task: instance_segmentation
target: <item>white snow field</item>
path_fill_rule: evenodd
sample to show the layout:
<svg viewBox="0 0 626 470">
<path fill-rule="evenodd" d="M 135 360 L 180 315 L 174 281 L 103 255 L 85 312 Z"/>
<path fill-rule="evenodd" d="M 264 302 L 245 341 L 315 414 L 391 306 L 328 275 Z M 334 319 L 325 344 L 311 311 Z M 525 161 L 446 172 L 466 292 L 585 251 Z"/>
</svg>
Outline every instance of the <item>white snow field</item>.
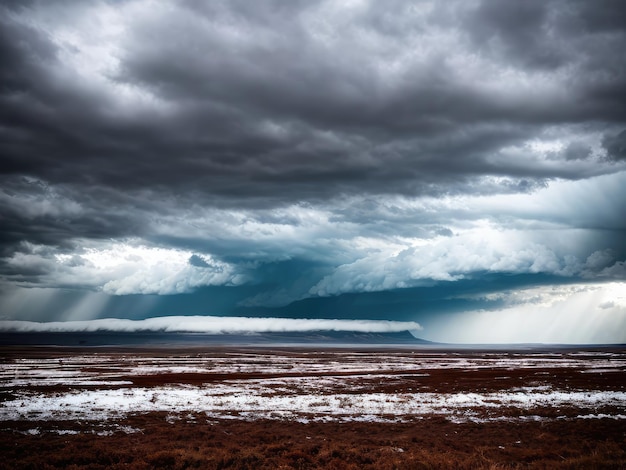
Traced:
<svg viewBox="0 0 626 470">
<path fill-rule="evenodd" d="M 531 353 L 485 353 L 404 351 L 396 352 L 312 351 L 308 352 L 270 351 L 254 350 L 169 355 L 166 351 L 153 355 L 126 353 L 78 353 L 46 358 L 34 357 L 5 360 L 0 371 L 0 421 L 114 421 L 137 413 L 164 412 L 173 420 L 191 414 L 203 414 L 209 419 L 275 419 L 307 421 L 361 421 L 378 422 L 418 420 L 439 415 L 454 422 L 510 420 L 589 419 L 626 419 L 626 390 L 614 387 L 607 389 L 593 386 L 593 378 L 605 373 L 626 377 L 626 352 Z M 447 370 L 455 374 L 467 374 L 482 370 L 498 371 L 497 379 L 507 380 L 520 371 L 536 371 L 532 383 L 517 387 L 482 391 L 458 389 L 442 392 L 420 391 L 420 382 L 438 371 Z M 561 370 L 584 375 L 592 385 L 586 388 L 555 386 L 550 379 Z M 409 379 L 416 389 L 401 388 L 394 392 L 392 385 Z M 370 384 L 392 386 L 384 392 Z M 145 385 L 146 378 L 154 382 Z"/>
</svg>

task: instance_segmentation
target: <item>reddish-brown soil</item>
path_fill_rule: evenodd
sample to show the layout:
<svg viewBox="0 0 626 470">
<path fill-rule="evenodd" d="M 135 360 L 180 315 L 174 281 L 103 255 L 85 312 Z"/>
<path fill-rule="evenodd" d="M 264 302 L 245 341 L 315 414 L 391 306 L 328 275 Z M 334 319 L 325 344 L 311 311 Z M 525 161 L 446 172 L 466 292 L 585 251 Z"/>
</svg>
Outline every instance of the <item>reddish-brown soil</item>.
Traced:
<svg viewBox="0 0 626 470">
<path fill-rule="evenodd" d="M 567 469 L 626 469 L 626 426 L 624 422 L 609 419 L 538 423 L 472 423 L 454 424 L 442 419 L 426 419 L 412 424 L 366 423 L 306 423 L 271 421 L 230 421 L 208 422 L 200 415 L 197 420 L 168 423 L 163 415 L 149 414 L 127 419 L 124 423 L 142 431 L 131 434 L 117 432 L 107 436 L 100 436 L 89 432 L 72 435 L 62 435 L 46 432 L 46 425 L 40 426 L 41 434 L 35 436 L 20 433 L 32 427 L 32 423 L 11 423 L 12 430 L 0 432 L 1 469 L 30 469 L 75 468 L 104 469 L 198 468 L 215 469 L 312 469 L 317 468 L 340 469 L 520 469 L 524 468 Z M 49 428 L 81 430 L 77 423 L 57 423 Z"/>
<path fill-rule="evenodd" d="M 177 418 L 158 412 L 131 415 L 121 420 L 102 423 L 71 421 L 0 421 L 0 469 L 150 469 L 154 468 L 251 469 L 525 469 L 626 469 L 626 420 L 612 418 L 576 419 L 576 410 L 563 416 L 563 411 L 539 410 L 544 420 L 498 420 L 480 423 L 468 422 L 451 422 L 443 417 L 425 416 L 408 423 L 354 422 L 301 422 L 278 420 L 238 420 L 210 419 L 204 413 L 186 414 Z M 520 368 L 503 373 L 502 369 L 431 369 L 426 376 L 414 377 L 420 370 L 392 372 L 384 381 L 361 376 L 352 383 L 355 394 L 361 391 L 395 393 L 414 390 L 443 393 L 476 391 L 487 392 L 539 384 L 568 390 L 626 390 L 624 368 L 600 373 L 583 373 L 575 368 Z M 134 386 L 149 387 L 171 383 L 195 385 L 230 379 L 254 379 L 259 374 L 157 374 L 124 377 Z M 22 350 L 5 348 L 1 363 L 20 357 L 62 357 L 78 354 L 77 350 L 67 351 L 36 349 Z M 176 356 L 178 351 L 122 351 L 124 353 Z M 610 415 L 624 415 L 625 409 L 602 410 Z M 12 391 L 4 389 L 0 401 L 11 399 Z M 63 391 L 63 387 L 56 386 L 45 389 L 51 393 Z M 123 354 L 119 350 L 108 354 Z"/>
</svg>

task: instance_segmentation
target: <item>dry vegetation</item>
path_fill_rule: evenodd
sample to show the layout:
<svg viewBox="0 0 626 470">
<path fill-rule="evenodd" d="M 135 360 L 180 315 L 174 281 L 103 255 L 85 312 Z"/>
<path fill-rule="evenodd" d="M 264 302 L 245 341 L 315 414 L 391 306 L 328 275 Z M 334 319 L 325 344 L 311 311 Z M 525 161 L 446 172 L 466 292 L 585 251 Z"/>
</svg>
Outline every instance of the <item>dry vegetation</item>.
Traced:
<svg viewBox="0 0 626 470">
<path fill-rule="evenodd" d="M 208 421 L 201 415 L 172 423 L 162 413 L 130 417 L 123 424 L 142 431 L 130 434 L 120 431 L 105 436 L 91 432 L 61 435 L 50 431 L 57 429 L 80 431 L 79 423 L 57 423 L 40 426 L 40 435 L 28 435 L 33 423 L 11 423 L 12 430 L 0 432 L 1 469 L 42 469 L 65 468 L 113 469 L 190 468 L 225 469 L 427 469 L 526 468 L 591 469 L 626 469 L 626 427 L 625 422 L 612 419 L 517 423 L 457 424 L 435 418 L 413 423 L 306 423 L 271 421 Z"/>
<path fill-rule="evenodd" d="M 361 422 L 321 421 L 216 419 L 203 412 L 174 414 L 162 412 L 139 413 L 103 422 L 58 419 L 50 421 L 0 421 L 0 469 L 188 469 L 415 469 L 626 469 L 626 411 L 622 406 L 610 407 L 601 405 L 592 419 L 582 419 L 575 405 L 568 409 L 533 409 L 521 414 L 519 409 L 498 408 L 496 419 L 485 422 L 455 422 L 442 416 L 426 415 L 417 417 L 411 422 Z M 430 369 L 426 375 L 412 376 L 417 370 L 398 370 L 384 379 L 346 373 L 335 386 L 352 389 L 356 400 L 361 392 L 401 393 L 418 389 L 438 393 L 503 390 L 530 384 L 547 385 L 560 390 L 626 390 L 624 364 L 616 362 L 613 369 L 590 374 L 573 367 L 544 369 L 537 367 L 503 371 L 489 368 L 464 369 Z M 259 372 L 244 374 L 188 373 L 184 374 L 162 373 L 123 377 L 132 383 L 126 387 L 156 387 L 172 383 L 193 387 L 208 386 L 228 379 L 255 380 Z M 45 350 L 27 351 L 5 350 L 4 363 L 19 357 L 45 358 L 51 353 Z M 59 394 L 69 387 L 55 385 L 32 388 L 38 393 Z M 5 387 L 0 394 L 0 401 L 12 400 L 16 391 Z M 340 351 L 336 356 L 320 356 L 319 361 L 334 361 L 343 355 Z M 54 356 L 63 359 L 77 353 L 65 351 Z M 96 372 L 116 371 L 103 364 Z M 266 367 L 279 367 L 270 357 Z M 178 352 L 170 351 L 165 355 L 178 358 Z M 324 390 L 320 390 L 319 400 L 325 400 Z M 210 351 L 211 358 L 219 356 L 217 352 Z M 293 352 L 295 360 L 304 358 Z M 293 388 L 289 393 L 304 393 Z M 278 375 L 293 374 L 279 370 Z M 309 374 L 302 369 L 297 375 Z"/>
</svg>

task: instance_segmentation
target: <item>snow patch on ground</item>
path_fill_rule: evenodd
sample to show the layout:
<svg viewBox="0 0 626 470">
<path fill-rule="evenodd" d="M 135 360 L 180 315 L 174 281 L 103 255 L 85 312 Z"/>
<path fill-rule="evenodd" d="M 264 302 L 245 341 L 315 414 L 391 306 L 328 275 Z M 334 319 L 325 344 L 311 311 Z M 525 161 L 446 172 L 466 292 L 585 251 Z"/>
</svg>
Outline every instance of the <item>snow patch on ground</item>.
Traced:
<svg viewBox="0 0 626 470">
<path fill-rule="evenodd" d="M 429 352 L 372 353 L 344 351 L 340 354 L 319 352 L 293 354 L 280 352 L 264 353 L 243 351 L 180 356 L 78 354 L 55 358 L 21 358 L 5 362 L 0 370 L 0 390 L 5 395 L 0 404 L 0 421 L 26 420 L 110 422 L 138 413 L 166 412 L 171 420 L 183 419 L 192 420 L 199 413 L 210 419 L 285 419 L 303 421 L 406 421 L 423 419 L 428 416 L 442 416 L 455 422 L 507 420 L 532 420 L 557 419 L 561 409 L 567 410 L 563 419 L 626 419 L 626 392 L 614 390 L 558 390 L 549 385 L 526 386 L 490 393 L 465 392 L 447 393 L 417 392 L 375 393 L 362 384 L 373 382 L 392 384 L 396 381 L 428 377 L 434 369 L 451 369 L 458 373 L 485 368 L 499 370 L 538 369 L 537 374 L 546 377 L 559 368 L 578 368 L 580 372 L 623 373 L 626 369 L 626 354 L 586 352 L 574 353 L 526 353 L 522 354 L 488 353 L 472 354 Z M 133 379 L 164 374 L 214 374 L 214 378 L 206 383 L 160 385 L 153 387 L 133 386 Z M 103 432 L 117 432 L 106 428 Z"/>
<path fill-rule="evenodd" d="M 85 390 L 54 394 L 20 393 L 16 399 L 5 401 L 0 406 L 2 420 L 69 420 L 102 421 L 123 418 L 131 414 L 152 412 L 183 413 L 203 413 L 211 419 L 238 416 L 249 419 L 289 419 L 317 417 L 372 421 L 382 418 L 403 420 L 426 415 L 446 416 L 456 419 L 488 419 L 485 415 L 502 408 L 518 410 L 521 414 L 536 408 L 556 408 L 567 407 L 592 411 L 599 407 L 616 407 L 626 410 L 626 392 L 612 391 L 577 392 L 573 391 L 520 391 L 512 390 L 493 393 L 415 393 L 303 394 L 287 394 L 268 388 L 261 384 L 213 384 L 200 387 L 182 386 L 102 390 Z M 621 414 L 611 416 L 622 419 Z"/>
<path fill-rule="evenodd" d="M 414 355 L 410 353 L 377 353 L 373 363 L 371 354 L 345 351 L 339 361 L 335 356 L 317 353 L 300 355 L 296 358 L 288 354 L 229 353 L 218 356 L 182 357 L 91 355 L 78 355 L 56 359 L 20 359 L 4 364 L 0 372 L 0 387 L 21 387 L 33 385 L 121 385 L 120 376 L 197 373 L 226 374 L 238 373 L 253 374 L 356 374 L 402 372 L 428 374 L 428 370 L 445 369 L 477 370 L 484 369 L 516 370 L 520 368 L 529 369 L 542 369 L 571 368 L 578 368 L 587 373 L 623 372 L 626 367 L 626 354 L 592 352 L 561 354 L 548 354 L 536 353 L 531 355 L 487 353 L 470 357 L 452 353 L 421 353 Z"/>
</svg>

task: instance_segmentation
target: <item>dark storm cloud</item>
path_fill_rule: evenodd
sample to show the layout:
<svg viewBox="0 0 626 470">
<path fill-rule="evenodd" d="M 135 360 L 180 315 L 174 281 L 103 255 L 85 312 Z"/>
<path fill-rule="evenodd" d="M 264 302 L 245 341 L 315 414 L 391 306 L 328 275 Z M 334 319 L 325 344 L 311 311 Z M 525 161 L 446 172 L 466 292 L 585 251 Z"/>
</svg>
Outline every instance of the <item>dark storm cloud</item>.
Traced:
<svg viewBox="0 0 626 470">
<path fill-rule="evenodd" d="M 626 129 L 620 133 L 616 135 L 605 135 L 605 136 L 602 142 L 603 147 L 606 149 L 608 157 L 617 160 L 621 160 L 626 159 Z"/>
<path fill-rule="evenodd" d="M 5 176 L 0 181 L 2 189 L 0 193 L 0 219 L 2 223 L 0 253 L 6 256 L 22 241 L 66 249 L 70 249 L 76 245 L 75 239 L 106 239 L 133 236 L 141 236 L 146 234 L 148 212 L 158 210 L 164 215 L 169 209 L 148 196 L 137 193 L 132 195 L 103 188 L 94 188 L 78 191 L 68 187 L 50 185 L 40 180 L 28 177 L 12 178 Z"/>
<path fill-rule="evenodd" d="M 118 66 L 105 77 L 107 84 L 89 83 L 66 58 L 74 53 L 69 44 L 56 41 L 52 32 L 28 24 L 29 6 L 4 15 L 1 85 L 3 173 L 26 174 L 51 182 L 108 186 L 122 189 L 151 188 L 175 192 L 193 189 L 206 196 L 274 204 L 283 200 L 328 198 L 341 193 L 390 193 L 419 194 L 480 191 L 471 181 L 483 173 L 521 178 L 585 177 L 591 170 L 512 164 L 505 158 L 493 159 L 504 146 L 521 145 L 550 126 L 565 127 L 587 122 L 597 129 L 625 122 L 623 93 L 625 88 L 623 40 L 621 3 L 599 2 L 591 11 L 587 3 L 525 2 L 513 5 L 488 1 L 476 5 L 442 6 L 418 15 L 419 4 L 395 2 L 391 5 L 340 8 L 340 4 L 248 2 L 185 3 L 153 9 L 126 21 L 127 32 L 119 41 Z M 122 106 L 115 95 L 115 86 L 148 94 L 164 108 L 158 112 L 145 107 Z M 71 2 L 48 7 L 48 22 L 59 20 L 74 8 Z M 470 68 L 484 67 L 484 85 Z M 510 89 L 505 80 L 493 76 L 513 72 Z M 447 26 L 439 38 L 430 36 L 441 23 Z M 501 191 L 522 190 L 525 186 L 501 187 Z"/>
</svg>

